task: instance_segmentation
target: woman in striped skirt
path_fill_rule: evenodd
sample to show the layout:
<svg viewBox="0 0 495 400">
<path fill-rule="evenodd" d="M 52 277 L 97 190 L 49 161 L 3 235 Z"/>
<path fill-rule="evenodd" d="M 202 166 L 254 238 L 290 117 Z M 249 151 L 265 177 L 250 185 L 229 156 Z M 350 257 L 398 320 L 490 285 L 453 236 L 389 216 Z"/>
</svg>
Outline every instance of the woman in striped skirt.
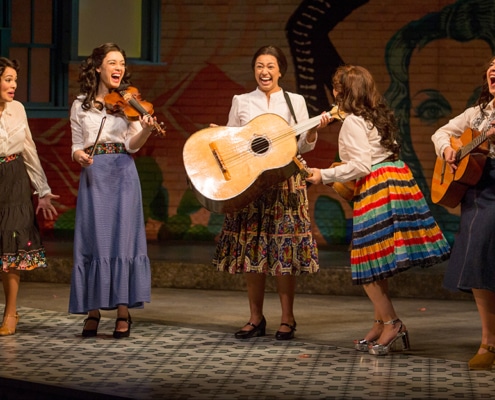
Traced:
<svg viewBox="0 0 495 400">
<path fill-rule="evenodd" d="M 117 44 L 107 43 L 94 49 L 91 55 L 82 63 L 79 78 L 81 93 L 73 103 L 70 116 L 72 136 L 72 159 L 82 166 L 77 202 L 74 247 L 74 266 L 72 274 L 69 313 L 87 314 L 82 332 L 83 337 L 96 336 L 100 317 L 100 309 L 118 311 L 113 337 L 117 339 L 129 336 L 132 323 L 128 308 L 142 308 L 145 302 L 149 302 L 151 289 L 150 262 L 148 258 L 140 182 L 132 155 L 144 145 L 151 134 L 156 122 L 151 116 L 139 117 L 139 121 L 130 122 L 123 113 L 106 113 L 104 105 L 106 96 L 122 85 L 129 85 L 130 74 L 126 68 L 126 54 Z"/>
<path fill-rule="evenodd" d="M 407 165 L 399 159 L 398 130 L 393 114 L 378 91 L 372 75 L 365 68 L 358 66 L 343 66 L 338 68 L 333 78 L 333 94 L 340 109 L 347 114 L 339 134 L 339 155 L 344 164 L 328 169 L 312 169 L 314 175 L 306 180 L 316 184 L 356 180 L 355 194 L 353 208 L 353 229 L 351 259 L 352 279 L 354 284 L 362 284 L 374 307 L 374 323 L 370 331 L 360 340 L 354 340 L 356 350 L 368 352 L 374 355 L 384 355 L 393 350 L 406 350 L 409 346 L 407 326 L 398 318 L 389 294 L 387 279 L 414 266 L 427 267 L 448 259 L 450 250 L 449 245 L 432 216 L 426 202 Z"/>
</svg>

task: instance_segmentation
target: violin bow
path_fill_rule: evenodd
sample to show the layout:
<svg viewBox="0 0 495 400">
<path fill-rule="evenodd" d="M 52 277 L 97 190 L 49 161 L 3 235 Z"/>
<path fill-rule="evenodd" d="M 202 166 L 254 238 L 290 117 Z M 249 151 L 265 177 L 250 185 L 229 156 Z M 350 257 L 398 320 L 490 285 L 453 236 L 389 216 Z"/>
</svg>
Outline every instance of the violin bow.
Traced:
<svg viewBox="0 0 495 400">
<path fill-rule="evenodd" d="M 105 115 L 102 119 L 98 133 L 92 150 L 89 156 L 91 158 L 93 158 L 99 138 L 101 134 L 102 130 L 106 120 L 106 116 Z"/>
</svg>

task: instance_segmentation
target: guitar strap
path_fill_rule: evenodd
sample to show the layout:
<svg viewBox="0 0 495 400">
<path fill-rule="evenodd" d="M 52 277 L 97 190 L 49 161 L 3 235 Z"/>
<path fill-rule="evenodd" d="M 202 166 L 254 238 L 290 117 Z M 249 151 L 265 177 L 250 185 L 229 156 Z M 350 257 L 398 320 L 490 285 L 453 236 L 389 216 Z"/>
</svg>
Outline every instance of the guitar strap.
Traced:
<svg viewBox="0 0 495 400">
<path fill-rule="evenodd" d="M 297 201 L 296 184 L 294 176 L 290 176 L 287 181 L 289 193 L 288 202 L 289 200 L 289 206 L 294 209 L 297 208 Z M 290 97 L 286 91 L 282 89 L 285 98 L 290 111 L 292 116 L 294 119 L 296 124 L 298 123 L 290 98 Z"/>
<path fill-rule="evenodd" d="M 285 90 L 281 89 L 283 90 L 283 93 L 287 103 L 292 116 L 293 116 L 294 119 L 296 124 L 298 123 L 290 98 L 288 94 Z"/>
</svg>

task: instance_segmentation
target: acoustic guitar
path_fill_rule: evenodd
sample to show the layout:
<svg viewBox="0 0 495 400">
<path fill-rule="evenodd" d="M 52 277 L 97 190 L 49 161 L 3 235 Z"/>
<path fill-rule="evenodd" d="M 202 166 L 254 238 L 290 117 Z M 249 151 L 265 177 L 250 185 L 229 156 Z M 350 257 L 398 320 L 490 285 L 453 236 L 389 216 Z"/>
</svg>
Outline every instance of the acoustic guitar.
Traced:
<svg viewBox="0 0 495 400">
<path fill-rule="evenodd" d="M 456 207 L 461 201 L 468 188 L 478 183 L 481 177 L 489 148 L 486 135 L 475 130 L 467 128 L 459 138 L 453 137 L 450 139 L 452 148 L 456 151 L 456 162 L 457 168 L 452 174 L 450 167 L 446 161 L 439 157 L 436 160 L 432 178 L 431 193 L 431 198 L 434 203 L 449 207 Z"/>
<path fill-rule="evenodd" d="M 264 114 L 255 118 L 243 127 L 230 127 L 222 126 L 205 128 L 191 135 L 186 142 L 183 149 L 183 161 L 190 185 L 199 201 L 208 210 L 218 213 L 232 212 L 240 209 L 256 199 L 268 188 L 283 181 L 301 168 L 295 160 L 298 150 L 296 137 L 319 124 L 321 116 L 314 117 L 291 127 L 281 116 L 273 114 Z M 343 120 L 343 115 L 336 106 L 328 113 L 333 118 Z"/>
</svg>

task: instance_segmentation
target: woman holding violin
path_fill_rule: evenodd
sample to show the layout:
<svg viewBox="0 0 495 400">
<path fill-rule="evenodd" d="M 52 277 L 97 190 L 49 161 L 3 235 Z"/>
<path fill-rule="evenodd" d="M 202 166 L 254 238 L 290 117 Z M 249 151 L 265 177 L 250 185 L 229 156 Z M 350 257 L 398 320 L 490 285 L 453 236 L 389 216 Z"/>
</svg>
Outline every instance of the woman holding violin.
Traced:
<svg viewBox="0 0 495 400">
<path fill-rule="evenodd" d="M 157 126 L 156 119 L 147 113 L 138 116 L 136 121 L 129 120 L 126 113 L 113 102 L 108 103 L 113 97 L 114 91 L 129 83 L 130 75 L 126 67 L 126 56 L 124 51 L 115 43 L 106 43 L 94 49 L 91 55 L 82 63 L 79 76 L 80 94 L 73 103 L 70 114 L 72 137 L 72 159 L 82 166 L 77 201 L 74 246 L 74 267 L 72 273 L 69 312 L 76 314 L 87 314 L 82 331 L 83 338 L 96 336 L 101 316 L 100 310 L 118 310 L 113 337 L 117 339 L 129 336 L 132 322 L 128 308 L 142 308 L 150 299 L 151 285 L 150 262 L 148 258 L 140 183 L 136 167 L 131 154 L 137 152 L 146 142 Z M 124 100 L 123 105 L 127 107 L 129 102 Z"/>
</svg>

